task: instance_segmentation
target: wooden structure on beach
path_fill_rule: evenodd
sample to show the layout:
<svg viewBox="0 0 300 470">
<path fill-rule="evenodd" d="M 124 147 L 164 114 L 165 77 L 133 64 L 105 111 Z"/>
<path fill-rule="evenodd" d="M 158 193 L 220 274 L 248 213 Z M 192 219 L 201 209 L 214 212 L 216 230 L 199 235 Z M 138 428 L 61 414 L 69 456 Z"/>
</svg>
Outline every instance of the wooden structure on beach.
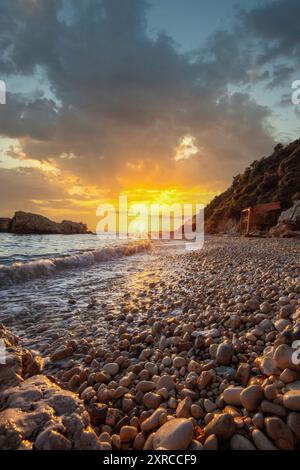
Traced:
<svg viewBox="0 0 300 470">
<path fill-rule="evenodd" d="M 271 215 L 277 215 L 277 211 L 281 208 L 280 202 L 276 201 L 276 202 L 261 204 L 250 207 L 243 209 L 241 213 L 240 224 L 240 233 L 243 235 L 249 235 L 251 232 L 268 230 L 269 228 Z"/>
</svg>

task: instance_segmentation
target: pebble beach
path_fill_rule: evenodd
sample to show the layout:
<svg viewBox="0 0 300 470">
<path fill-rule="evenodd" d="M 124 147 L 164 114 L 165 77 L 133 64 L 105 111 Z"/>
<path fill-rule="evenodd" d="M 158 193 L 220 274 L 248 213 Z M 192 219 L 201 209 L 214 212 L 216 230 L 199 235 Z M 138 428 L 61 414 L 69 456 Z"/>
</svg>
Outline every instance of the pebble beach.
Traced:
<svg viewBox="0 0 300 470">
<path fill-rule="evenodd" d="M 113 268 L 106 266 L 107 274 L 97 283 L 97 271 L 102 269 L 100 263 L 82 272 L 80 285 L 69 273 L 69 280 L 59 292 L 59 277 L 35 284 L 34 297 L 26 295 L 26 285 L 1 297 L 0 335 L 7 347 L 7 363 L 0 366 L 0 447 L 4 449 L 191 450 L 291 450 L 300 448 L 300 353 L 298 361 L 296 340 L 300 340 L 300 241 L 295 239 L 243 238 L 225 237 L 209 237 L 202 250 L 183 253 L 148 253 L 135 255 L 118 264 L 119 276 L 112 276 Z M 18 298 L 18 308 L 10 306 Z"/>
</svg>

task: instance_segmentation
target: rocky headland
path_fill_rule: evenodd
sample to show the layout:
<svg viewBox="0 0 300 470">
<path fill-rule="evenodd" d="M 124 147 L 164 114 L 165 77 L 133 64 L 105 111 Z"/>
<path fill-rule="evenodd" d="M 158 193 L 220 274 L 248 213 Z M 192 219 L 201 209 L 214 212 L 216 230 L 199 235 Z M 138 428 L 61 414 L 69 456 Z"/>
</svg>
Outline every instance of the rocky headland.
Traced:
<svg viewBox="0 0 300 470">
<path fill-rule="evenodd" d="M 55 222 L 41 215 L 21 211 L 17 211 L 12 219 L 6 218 L 0 218 L 0 232 L 5 232 L 19 234 L 83 234 L 88 233 L 86 224 L 65 220 L 60 223 Z"/>
<path fill-rule="evenodd" d="M 37 316 L 17 314 L 0 315 L 2 324 L 0 335 L 7 345 L 6 364 L 0 365 L 0 448 L 5 449 L 89 449 L 202 450 L 233 449 L 251 450 L 300 449 L 300 363 L 296 341 L 300 340 L 300 240 L 213 237 L 207 241 L 203 250 L 179 255 L 158 256 L 147 262 L 143 271 L 133 274 L 126 282 L 114 285 L 115 303 L 99 302 L 94 296 L 86 306 L 81 306 L 75 294 L 68 300 L 69 309 L 56 310 L 46 316 L 40 310 Z M 26 340 L 26 349 L 19 345 Z M 15 336 L 20 333 L 21 341 Z"/>
</svg>

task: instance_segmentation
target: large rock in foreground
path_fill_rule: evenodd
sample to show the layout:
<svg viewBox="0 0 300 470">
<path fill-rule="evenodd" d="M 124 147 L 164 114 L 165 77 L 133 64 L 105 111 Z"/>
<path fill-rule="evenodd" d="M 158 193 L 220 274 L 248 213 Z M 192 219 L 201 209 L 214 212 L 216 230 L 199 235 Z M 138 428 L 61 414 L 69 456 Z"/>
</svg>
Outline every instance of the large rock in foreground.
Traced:
<svg viewBox="0 0 300 470">
<path fill-rule="evenodd" d="M 82 223 L 78 223 L 70 221 L 64 221 L 60 223 L 55 222 L 41 215 L 17 211 L 14 216 L 11 222 L 10 227 L 10 232 L 18 234 L 83 234 L 87 233 L 87 226 Z"/>
<path fill-rule="evenodd" d="M 0 375 L 0 449 L 5 450 L 37 449 L 46 450 L 67 450 L 71 449 L 98 450 L 102 449 L 101 443 L 90 425 L 90 419 L 82 400 L 71 391 L 64 390 L 45 376 L 40 374 L 42 363 L 41 359 L 28 350 L 20 348 L 18 344 L 19 338 L 0 324 L 0 336 L 4 357 L 1 356 Z"/>
<path fill-rule="evenodd" d="M 13 387 L 7 388 L 0 396 L 1 409 L 5 408 L 0 414 L 0 448 L 4 450 L 36 449 L 41 450 L 68 450 L 72 449 L 101 450 L 101 445 L 97 436 L 90 426 L 89 416 L 83 405 L 82 401 L 73 393 L 62 389 L 43 375 L 36 375 Z"/>
</svg>

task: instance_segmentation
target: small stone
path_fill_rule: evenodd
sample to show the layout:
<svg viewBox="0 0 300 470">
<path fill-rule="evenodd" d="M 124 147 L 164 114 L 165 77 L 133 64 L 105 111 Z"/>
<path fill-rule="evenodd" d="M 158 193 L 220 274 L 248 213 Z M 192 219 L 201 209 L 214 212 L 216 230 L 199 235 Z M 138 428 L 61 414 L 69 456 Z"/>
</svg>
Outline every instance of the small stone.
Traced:
<svg viewBox="0 0 300 470">
<path fill-rule="evenodd" d="M 212 434 L 213 435 L 208 436 L 205 441 L 203 447 L 204 450 L 218 450 L 218 440 L 216 435 Z"/>
<path fill-rule="evenodd" d="M 188 448 L 189 451 L 194 451 L 203 450 L 203 445 L 199 442 L 195 440 L 192 440 L 191 443 Z"/>
<path fill-rule="evenodd" d="M 253 385 L 251 385 L 244 389 L 241 393 L 240 397 L 242 405 L 247 411 L 255 411 L 259 406 L 263 398 L 263 391 L 261 386 L 257 384 Z"/>
<path fill-rule="evenodd" d="M 143 398 L 143 402 L 146 408 L 149 409 L 156 409 L 159 405 L 161 402 L 161 396 L 157 394 L 152 392 L 149 392 L 145 394 Z"/>
<path fill-rule="evenodd" d="M 256 450 L 253 444 L 245 437 L 240 434 L 235 434 L 231 437 L 230 442 L 230 448 L 233 450 Z"/>
<path fill-rule="evenodd" d="M 265 420 L 265 428 L 268 435 L 275 443 L 278 448 L 284 450 L 294 450 L 294 440 L 292 432 L 286 423 L 278 417 L 267 417 Z"/>
<path fill-rule="evenodd" d="M 112 376 L 116 375 L 119 371 L 119 365 L 116 363 L 108 363 L 103 366 L 103 370 L 108 374 L 111 376 Z"/>
<path fill-rule="evenodd" d="M 287 423 L 289 427 L 293 432 L 298 439 L 300 439 L 300 413 L 296 412 L 290 412 L 287 419 Z"/>
<path fill-rule="evenodd" d="M 186 365 L 186 361 L 185 358 L 184 358 L 180 356 L 176 356 L 173 360 L 173 366 L 176 368 L 180 368 Z"/>
<path fill-rule="evenodd" d="M 267 400 L 274 400 L 276 398 L 277 394 L 277 389 L 275 385 L 276 384 L 269 384 L 271 385 L 266 385 L 264 389 L 264 394 Z"/>
<path fill-rule="evenodd" d="M 291 390 L 287 392 L 286 392 L 283 397 L 283 403 L 285 407 L 293 411 L 300 411 L 300 390 Z"/>
<path fill-rule="evenodd" d="M 176 418 L 189 418 L 191 415 L 191 409 L 192 401 L 190 397 L 186 397 L 185 399 L 180 401 L 176 409 L 176 410 L 175 414 Z"/>
<path fill-rule="evenodd" d="M 201 406 L 196 404 L 192 404 L 191 407 L 191 413 L 192 417 L 193 417 L 197 420 L 203 418 L 204 414 L 204 412 Z"/>
<path fill-rule="evenodd" d="M 175 387 L 174 381 L 172 377 L 168 375 L 164 375 L 160 377 L 156 384 L 156 389 L 158 390 L 162 388 L 166 388 L 169 391 L 173 390 Z"/>
<path fill-rule="evenodd" d="M 137 386 L 137 390 L 138 390 L 144 393 L 147 392 L 154 390 L 156 388 L 156 384 L 154 382 L 150 381 L 148 381 L 144 380 L 144 381 L 139 382 Z"/>
<path fill-rule="evenodd" d="M 234 353 L 234 348 L 231 342 L 227 341 L 220 344 L 219 345 L 217 349 L 216 355 L 216 359 L 218 363 L 218 364 L 223 365 L 225 366 L 230 364 Z"/>
<path fill-rule="evenodd" d="M 259 307 L 261 312 L 265 314 L 270 312 L 272 310 L 272 306 L 266 301 L 259 305 L 261 306 Z"/>
<path fill-rule="evenodd" d="M 250 374 L 250 365 L 247 363 L 241 363 L 238 368 L 237 370 L 236 377 L 237 381 L 241 383 L 244 386 L 246 386 L 248 382 Z"/>
<path fill-rule="evenodd" d="M 134 440 L 138 433 L 138 430 L 133 426 L 123 426 L 120 431 L 120 438 L 121 442 L 130 442 Z"/>
<path fill-rule="evenodd" d="M 229 413 L 224 413 L 214 417 L 204 428 L 205 436 L 208 436 L 212 434 L 216 435 L 218 439 L 223 440 L 229 439 L 235 431 L 235 425 L 233 417 Z"/>
<path fill-rule="evenodd" d="M 162 448 L 166 450 L 186 450 L 190 444 L 193 436 L 193 426 L 190 420 L 182 418 L 175 418 L 167 422 L 154 434 L 153 441 L 153 449 L 156 450 L 159 448 Z"/>
<path fill-rule="evenodd" d="M 201 372 L 201 373 L 198 380 L 197 381 L 197 385 L 200 391 L 206 388 L 208 384 L 212 382 L 215 378 L 215 373 L 212 369 L 210 370 Z"/>
<path fill-rule="evenodd" d="M 257 449 L 260 450 L 278 450 L 274 445 L 267 437 L 263 432 L 258 429 L 254 429 L 252 432 L 252 438 Z"/>
<path fill-rule="evenodd" d="M 51 356 L 50 359 L 55 362 L 66 358 L 74 354 L 72 353 L 74 352 L 72 347 L 62 347 L 54 352 Z"/>
<path fill-rule="evenodd" d="M 206 398 L 205 400 L 204 398 L 204 406 L 205 410 L 209 413 L 213 411 L 217 408 L 217 405 L 211 400 Z"/>
<path fill-rule="evenodd" d="M 264 399 L 261 403 L 261 409 L 265 414 L 270 415 L 274 415 L 284 417 L 288 414 L 287 413 L 286 409 L 282 406 L 278 404 L 271 401 L 265 400 Z"/>
<path fill-rule="evenodd" d="M 142 422 L 141 426 L 141 430 L 144 431 L 149 431 L 157 427 L 160 423 L 160 419 L 163 414 L 165 415 L 166 414 L 166 410 L 163 408 L 158 408 L 144 421 Z"/>
<path fill-rule="evenodd" d="M 276 349 L 274 353 L 274 359 L 276 364 L 279 369 L 283 370 L 287 368 L 298 371 L 300 371 L 300 365 L 293 361 L 293 354 L 295 351 L 290 347 L 286 344 L 280 344 Z"/>
<path fill-rule="evenodd" d="M 242 387 L 229 387 L 223 391 L 223 398 L 226 404 L 236 406 L 240 406 L 241 404 L 241 402 L 240 395 L 243 389 Z"/>
<path fill-rule="evenodd" d="M 291 382 L 299 380 L 300 376 L 299 373 L 288 368 L 285 368 L 281 374 L 280 373 L 279 379 L 286 384 Z"/>
</svg>

